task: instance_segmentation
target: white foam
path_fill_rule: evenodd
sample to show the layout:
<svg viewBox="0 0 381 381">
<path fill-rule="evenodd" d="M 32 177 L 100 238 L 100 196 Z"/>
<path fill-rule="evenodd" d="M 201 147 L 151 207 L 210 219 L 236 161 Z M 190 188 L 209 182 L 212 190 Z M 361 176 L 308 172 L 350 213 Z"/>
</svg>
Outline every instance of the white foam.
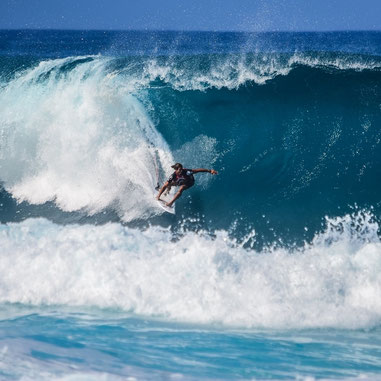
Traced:
<svg viewBox="0 0 381 381">
<path fill-rule="evenodd" d="M 305 53 L 296 52 L 292 54 L 269 53 L 256 55 L 252 54 L 219 55 L 211 56 L 208 61 L 205 56 L 194 57 L 184 62 L 178 61 L 170 56 L 168 59 L 158 58 L 149 59 L 145 64 L 139 82 L 139 86 L 146 86 L 152 81 L 159 79 L 179 91 L 190 90 L 197 90 L 204 91 L 211 88 L 221 89 L 226 88 L 232 90 L 251 82 L 262 85 L 278 76 L 287 76 L 296 66 L 301 65 L 315 68 L 326 68 L 340 70 L 353 70 L 358 71 L 380 69 L 381 65 L 376 60 L 359 56 L 333 56 L 328 53 L 321 53 L 315 56 Z"/>
<path fill-rule="evenodd" d="M 2 107 L 0 113 L 0 177 L 5 187 L 17 200 L 37 204 L 53 201 L 64 211 L 84 210 L 90 214 L 98 212 L 107 207 L 115 209 L 125 221 L 148 216 L 160 212 L 153 200 L 153 190 L 156 184 L 156 171 L 161 170 L 165 173 L 173 162 L 168 146 L 152 122 L 142 104 L 128 91 L 107 75 L 106 67 L 110 60 L 100 57 L 78 57 L 41 62 L 38 66 L 23 73 L 6 85 L 0 92 L 0 103 Z M 77 65 L 69 70 L 64 68 L 69 65 Z"/>
<path fill-rule="evenodd" d="M 231 90 L 236 89 L 248 82 L 254 82 L 258 84 L 263 84 L 278 75 L 287 75 L 292 67 L 283 67 L 281 63 L 273 59 L 265 59 L 265 62 L 258 62 L 258 60 L 248 60 L 245 54 L 236 56 L 218 57 L 215 61 L 210 61 L 208 70 L 200 70 L 201 63 L 196 62 L 189 67 L 180 65 L 174 60 L 170 59 L 163 62 L 156 59 L 151 59 L 145 67 L 143 77 L 148 83 L 157 79 L 169 84 L 175 89 L 180 91 L 191 90 L 197 90 L 204 91 L 210 88 L 214 88 L 219 89 L 226 88 Z"/>
<path fill-rule="evenodd" d="M 313 242 L 296 251 L 274 248 L 259 252 L 247 250 L 230 239 L 225 231 L 216 232 L 216 238 L 189 232 L 175 242 L 170 231 L 152 227 L 143 232 L 114 224 L 102 226 L 58 226 L 43 219 L 29 220 L 19 224 L 2 225 L 0 229 L 0 302 L 53 305 L 112 307 L 138 314 L 162 317 L 166 319 L 198 323 L 217 323 L 231 326 L 281 328 L 329 327 L 346 328 L 373 327 L 381 322 L 381 244 L 377 236 L 378 226 L 368 214 L 326 220 L 329 227 L 322 233 L 317 234 Z"/>
</svg>

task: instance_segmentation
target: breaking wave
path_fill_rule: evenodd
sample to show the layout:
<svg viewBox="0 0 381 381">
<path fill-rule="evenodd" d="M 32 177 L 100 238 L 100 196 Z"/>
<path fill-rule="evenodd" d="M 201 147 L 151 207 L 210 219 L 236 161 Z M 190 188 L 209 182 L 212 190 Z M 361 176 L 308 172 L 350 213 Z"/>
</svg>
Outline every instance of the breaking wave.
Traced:
<svg viewBox="0 0 381 381">
<path fill-rule="evenodd" d="M 379 325 L 381 320 L 380 283 L 381 244 L 377 234 L 379 227 L 371 213 L 360 212 L 326 220 L 325 230 L 316 234 L 312 242 L 294 250 L 278 247 L 271 247 L 258 251 L 245 247 L 245 240 L 237 242 L 225 231 L 217 231 L 213 237 L 206 233 L 185 232 L 175 239 L 170 231 L 154 226 L 144 231 L 123 227 L 119 224 L 108 224 L 104 226 L 78 225 L 59 226 L 43 219 L 27 220 L 19 224 L 7 224 L 0 227 L 2 250 L 0 256 L 0 302 L 39 305 L 93 306 L 103 308 L 114 308 L 140 315 L 205 324 L 220 324 L 239 327 L 284 328 L 330 327 L 339 328 L 369 328 Z"/>
</svg>

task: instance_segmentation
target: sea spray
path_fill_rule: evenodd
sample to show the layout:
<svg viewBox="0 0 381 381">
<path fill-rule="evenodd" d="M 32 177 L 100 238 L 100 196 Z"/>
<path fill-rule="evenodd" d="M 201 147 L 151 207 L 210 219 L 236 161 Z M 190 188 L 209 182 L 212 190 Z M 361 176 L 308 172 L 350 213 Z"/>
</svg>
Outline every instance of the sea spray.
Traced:
<svg viewBox="0 0 381 381">
<path fill-rule="evenodd" d="M 167 144 L 155 127 L 141 104 L 133 95 L 118 90 L 104 72 L 108 60 L 78 57 L 43 62 L 11 81 L 0 93 L 0 101 L 3 107 L 0 113 L 2 142 L 0 176 L 4 186 L 19 202 L 24 201 L 33 204 L 41 204 L 52 200 L 64 211 L 84 210 L 91 215 L 108 207 L 114 209 L 125 221 L 157 214 L 159 210 L 154 208 L 153 193 L 160 172 L 166 173 L 173 160 Z"/>
</svg>

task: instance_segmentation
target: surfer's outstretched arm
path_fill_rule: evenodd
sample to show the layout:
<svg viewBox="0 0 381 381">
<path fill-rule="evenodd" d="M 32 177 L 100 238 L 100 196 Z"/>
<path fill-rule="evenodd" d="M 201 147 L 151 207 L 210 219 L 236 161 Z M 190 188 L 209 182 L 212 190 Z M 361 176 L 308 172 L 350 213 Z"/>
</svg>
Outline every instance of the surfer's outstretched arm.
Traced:
<svg viewBox="0 0 381 381">
<path fill-rule="evenodd" d="M 167 181 L 160 190 L 156 198 L 158 201 L 160 198 L 160 197 L 165 190 L 166 190 L 169 185 L 169 182 Z"/>
<path fill-rule="evenodd" d="M 190 170 L 194 173 L 205 172 L 212 174 L 213 175 L 215 175 L 219 173 L 213 169 L 208 169 L 200 168 L 198 169 L 194 169 Z"/>
</svg>

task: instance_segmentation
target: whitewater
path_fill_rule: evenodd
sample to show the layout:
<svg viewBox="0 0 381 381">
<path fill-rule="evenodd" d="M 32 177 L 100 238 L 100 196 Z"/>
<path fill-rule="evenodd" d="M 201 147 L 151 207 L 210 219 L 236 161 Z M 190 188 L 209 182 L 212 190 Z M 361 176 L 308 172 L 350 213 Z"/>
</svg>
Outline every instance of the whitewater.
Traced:
<svg viewBox="0 0 381 381">
<path fill-rule="evenodd" d="M 0 379 L 116 380 L 125 379 L 379 379 L 381 372 L 380 336 L 381 306 L 380 176 L 381 172 L 381 32 L 296 33 L 215 33 L 63 31 L 0 31 Z M 176 202 L 176 215 L 166 214 L 154 200 L 155 186 L 168 178 L 176 161 L 188 168 L 215 168 L 219 175 L 196 174 L 196 184 Z"/>
</svg>

